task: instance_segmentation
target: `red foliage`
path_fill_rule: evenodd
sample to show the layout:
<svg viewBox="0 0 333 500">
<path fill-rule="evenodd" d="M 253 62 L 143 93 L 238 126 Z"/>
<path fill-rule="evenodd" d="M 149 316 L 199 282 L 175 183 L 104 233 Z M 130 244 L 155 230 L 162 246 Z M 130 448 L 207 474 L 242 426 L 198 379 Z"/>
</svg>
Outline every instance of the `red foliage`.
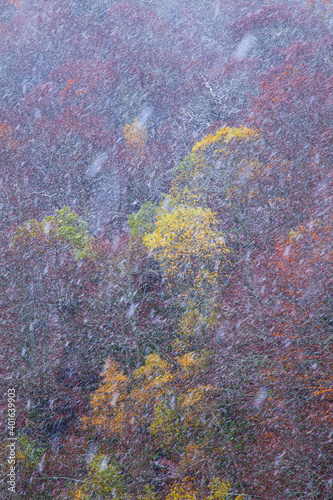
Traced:
<svg viewBox="0 0 333 500">
<path fill-rule="evenodd" d="M 250 122 L 261 130 L 266 141 L 274 151 L 281 153 L 289 160 L 306 161 L 307 167 L 313 158 L 318 157 L 320 162 L 324 165 L 330 160 L 332 154 L 333 132 L 331 119 L 333 106 L 333 92 L 332 63 L 333 43 L 331 37 L 317 43 L 296 43 L 285 52 L 283 62 L 268 74 L 261 84 L 261 95 L 254 101 L 250 117 Z"/>
</svg>

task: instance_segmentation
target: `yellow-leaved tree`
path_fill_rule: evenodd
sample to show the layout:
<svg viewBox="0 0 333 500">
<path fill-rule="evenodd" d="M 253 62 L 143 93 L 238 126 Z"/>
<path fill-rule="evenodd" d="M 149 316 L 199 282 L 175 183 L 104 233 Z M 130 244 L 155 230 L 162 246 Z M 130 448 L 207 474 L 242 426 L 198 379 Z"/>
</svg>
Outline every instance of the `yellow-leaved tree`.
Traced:
<svg viewBox="0 0 333 500">
<path fill-rule="evenodd" d="M 219 267 L 226 261 L 226 255 L 230 252 L 226 247 L 223 233 L 217 231 L 218 223 L 213 212 L 209 209 L 187 205 L 175 205 L 174 207 L 163 209 L 163 205 L 158 212 L 155 230 L 151 233 L 146 234 L 143 238 L 145 244 L 159 262 L 165 274 L 172 284 L 177 284 L 186 293 L 193 292 L 196 296 L 200 296 L 214 288 L 217 283 Z"/>
<path fill-rule="evenodd" d="M 103 381 L 91 399 L 91 416 L 84 418 L 84 428 L 94 430 L 112 443 L 112 453 L 122 458 L 123 476 L 127 478 L 127 484 L 139 483 L 151 483 L 156 476 L 156 471 L 161 475 L 171 475 L 176 478 L 183 478 L 192 474 L 198 478 L 203 477 L 211 481 L 218 476 L 232 428 L 227 420 L 224 408 L 226 403 L 224 391 L 217 385 L 210 383 L 209 376 L 209 360 L 207 355 L 190 352 L 166 361 L 157 354 L 147 356 L 144 364 L 127 376 L 115 362 L 108 361 L 103 376 Z M 174 486 L 170 499 L 177 493 Z M 219 498 L 215 496 L 209 498 Z"/>
<path fill-rule="evenodd" d="M 197 489 L 195 489 L 188 478 L 186 478 L 182 481 L 174 484 L 166 498 L 166 500 L 225 500 L 233 498 L 236 500 L 241 500 L 244 498 L 243 495 L 236 495 L 232 493 L 230 485 L 228 482 L 224 482 L 217 478 L 210 482 L 209 489 L 210 490 L 208 495 Z"/>
<path fill-rule="evenodd" d="M 195 144 L 189 154 L 179 165 L 175 170 L 175 174 L 170 193 L 179 203 L 193 203 L 208 207 L 219 207 L 224 204 L 230 188 L 236 181 L 241 170 L 247 165 L 248 161 L 252 161 L 258 156 L 259 134 L 254 130 L 243 126 L 238 128 L 226 127 L 218 129 L 215 134 L 208 134 Z"/>
<path fill-rule="evenodd" d="M 210 209 L 188 204 L 177 204 L 174 198 L 168 196 L 157 211 L 155 230 L 143 236 L 143 242 L 160 265 L 173 294 L 185 308 L 180 331 L 180 339 L 187 349 L 193 349 L 194 343 L 199 350 L 202 342 L 200 339 L 202 331 L 206 331 L 214 315 L 214 306 L 215 296 L 218 284 L 227 271 L 227 267 L 230 263 L 230 250 L 226 247 L 224 234 L 218 229 L 218 222 L 214 214 Z"/>
<path fill-rule="evenodd" d="M 91 398 L 91 415 L 84 418 L 84 428 L 103 438 L 100 442 L 100 452 L 120 460 L 124 482 L 128 486 L 126 495 L 133 499 L 138 493 L 140 500 L 156 500 L 161 497 L 167 500 L 209 500 L 242 499 L 232 491 L 228 482 L 217 479 L 225 476 L 230 464 L 229 445 L 235 434 L 235 425 L 227 392 L 212 375 L 211 364 L 213 356 L 207 347 L 207 329 L 214 331 L 216 311 L 216 292 L 227 279 L 228 267 L 231 263 L 231 252 L 226 243 L 226 236 L 216 213 L 211 210 L 208 197 L 200 189 L 200 180 L 213 168 L 209 163 L 210 155 L 228 157 L 229 144 L 251 141 L 256 133 L 248 129 L 222 129 L 197 144 L 178 172 L 170 192 L 159 206 L 147 201 L 137 213 L 128 218 L 132 239 L 143 243 L 157 262 L 175 302 L 184 308 L 178 327 L 178 341 L 157 353 L 149 354 L 142 365 L 132 371 L 127 365 L 124 370 L 112 360 L 107 361 L 102 382 Z M 140 133 L 134 123 L 124 131 L 128 146 L 140 143 Z M 82 491 L 87 494 L 90 479 Z M 154 487 L 157 483 L 159 492 L 154 493 Z"/>
<path fill-rule="evenodd" d="M 125 140 L 127 145 L 134 151 L 141 153 L 148 138 L 147 128 L 136 118 L 132 124 L 126 124 L 123 130 Z"/>
</svg>

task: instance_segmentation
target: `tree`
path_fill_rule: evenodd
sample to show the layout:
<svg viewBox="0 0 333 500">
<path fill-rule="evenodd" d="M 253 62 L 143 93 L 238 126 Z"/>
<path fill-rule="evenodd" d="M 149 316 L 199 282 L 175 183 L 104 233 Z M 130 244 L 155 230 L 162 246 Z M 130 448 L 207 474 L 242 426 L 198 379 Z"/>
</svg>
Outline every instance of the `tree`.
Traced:
<svg viewBox="0 0 333 500">
<path fill-rule="evenodd" d="M 169 202 L 171 208 L 163 210 L 163 206 L 158 212 L 155 232 L 144 235 L 143 240 L 148 249 L 152 251 L 161 265 L 168 279 L 177 286 L 180 278 L 182 282 L 181 289 L 187 293 L 193 293 L 199 297 L 209 294 L 209 289 L 213 289 L 217 282 L 218 275 L 217 271 L 221 263 L 221 257 L 229 252 L 225 245 L 223 234 L 216 231 L 217 221 L 211 211 L 197 206 L 176 205 L 172 207 L 172 199 L 166 200 L 165 205 Z"/>
<path fill-rule="evenodd" d="M 196 484 L 206 484 L 215 478 L 220 470 L 224 460 L 228 461 L 222 450 L 232 433 L 232 424 L 228 421 L 223 393 L 219 387 L 208 382 L 210 376 L 208 356 L 189 353 L 166 361 L 156 354 L 149 355 L 141 366 L 130 375 L 126 375 L 112 360 L 108 360 L 103 375 L 103 381 L 91 399 L 91 415 L 84 418 L 85 429 L 94 429 L 98 436 L 107 435 L 113 444 L 109 447 L 107 441 L 99 440 L 101 448 L 118 456 L 125 469 L 131 490 L 143 489 L 144 484 L 155 485 L 162 489 L 169 484 L 168 478 L 181 478 L 189 474 L 193 475 Z"/>
</svg>

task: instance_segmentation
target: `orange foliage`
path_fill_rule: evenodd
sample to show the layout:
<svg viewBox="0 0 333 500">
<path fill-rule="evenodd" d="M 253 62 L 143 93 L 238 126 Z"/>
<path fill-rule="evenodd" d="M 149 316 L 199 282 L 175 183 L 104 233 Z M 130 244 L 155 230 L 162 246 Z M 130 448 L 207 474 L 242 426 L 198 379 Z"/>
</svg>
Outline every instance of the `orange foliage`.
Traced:
<svg viewBox="0 0 333 500">
<path fill-rule="evenodd" d="M 144 146 L 147 142 L 148 138 L 147 128 L 136 118 L 132 124 L 126 124 L 123 130 L 125 140 L 130 149 L 139 153 L 142 154 Z"/>
<path fill-rule="evenodd" d="M 0 124 L 0 144 L 2 149 L 5 150 L 16 149 L 17 145 L 17 141 L 13 140 L 13 131 L 11 127 L 7 124 L 6 125 L 1 123 Z"/>
<path fill-rule="evenodd" d="M 144 364 L 133 372 L 131 377 L 126 376 L 113 361 L 108 361 L 103 376 L 103 382 L 91 399 L 92 415 L 83 419 L 85 429 L 92 428 L 118 440 L 118 451 L 138 446 L 138 453 L 145 449 L 145 460 L 149 462 L 149 456 L 152 450 L 163 449 L 165 458 L 164 465 L 171 475 L 186 474 L 194 471 L 198 474 L 207 474 L 207 462 L 210 455 L 210 469 L 213 474 L 216 466 L 214 462 L 220 454 L 221 442 L 225 437 L 221 431 L 224 421 L 220 414 L 220 404 L 222 393 L 218 387 L 209 383 L 205 374 L 205 356 L 198 356 L 192 352 L 176 358 L 174 362 L 163 360 L 158 354 L 152 354 L 147 357 Z M 131 465 L 133 471 L 135 459 L 133 457 Z M 143 474 L 143 470 L 135 473 Z"/>
</svg>

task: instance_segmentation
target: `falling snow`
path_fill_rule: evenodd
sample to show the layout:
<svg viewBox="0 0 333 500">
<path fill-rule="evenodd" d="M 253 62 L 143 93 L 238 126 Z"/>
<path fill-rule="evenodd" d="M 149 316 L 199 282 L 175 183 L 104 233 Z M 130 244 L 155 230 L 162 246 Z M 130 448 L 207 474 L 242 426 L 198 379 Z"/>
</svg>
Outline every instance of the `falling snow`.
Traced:
<svg viewBox="0 0 333 500">
<path fill-rule="evenodd" d="M 332 206 L 333 8 L 331 0 L 191 1 L 115 0 L 1 0 L 0 5 L 1 54 L 0 173 L 0 214 L 1 438 L 0 498 L 87 500 L 251 500 L 333 500 L 332 436 L 333 216 Z"/>
</svg>

